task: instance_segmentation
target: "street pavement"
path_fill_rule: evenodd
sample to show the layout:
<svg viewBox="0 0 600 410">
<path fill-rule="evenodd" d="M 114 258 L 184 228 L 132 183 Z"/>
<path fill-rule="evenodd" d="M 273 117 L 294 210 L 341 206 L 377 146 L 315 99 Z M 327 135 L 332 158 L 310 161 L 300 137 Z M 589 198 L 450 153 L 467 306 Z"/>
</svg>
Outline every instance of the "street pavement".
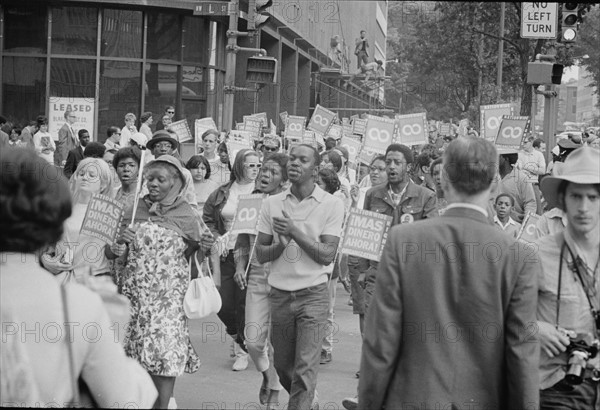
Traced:
<svg viewBox="0 0 600 410">
<path fill-rule="evenodd" d="M 234 359 L 230 358 L 231 347 L 231 339 L 226 335 L 225 328 L 215 314 L 205 319 L 190 321 L 190 332 L 192 343 L 200 357 L 202 364 L 198 372 L 191 374 L 185 374 L 177 379 L 175 387 L 175 397 L 179 408 L 212 409 L 254 410 L 265 409 L 258 401 L 258 394 L 262 379 L 250 358 L 248 367 L 245 371 L 235 372 L 231 370 Z M 336 333 L 334 337 L 333 360 L 328 364 L 319 366 L 318 382 L 317 386 L 320 410 L 332 410 L 343 409 L 341 403 L 343 398 L 356 395 L 357 381 L 355 374 L 359 367 L 361 342 L 357 315 L 352 315 L 352 307 L 348 305 L 349 295 L 338 282 L 335 312 Z M 287 408 L 288 395 L 283 389 L 279 396 L 280 405 L 279 409 Z"/>
</svg>

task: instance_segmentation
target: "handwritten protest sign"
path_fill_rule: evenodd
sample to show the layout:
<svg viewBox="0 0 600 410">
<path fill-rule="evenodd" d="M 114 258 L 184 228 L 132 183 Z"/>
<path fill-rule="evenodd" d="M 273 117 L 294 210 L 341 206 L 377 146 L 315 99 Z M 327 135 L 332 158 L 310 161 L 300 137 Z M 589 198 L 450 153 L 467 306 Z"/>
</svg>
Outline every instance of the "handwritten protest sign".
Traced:
<svg viewBox="0 0 600 410">
<path fill-rule="evenodd" d="M 243 149 L 250 149 L 250 148 L 247 143 L 243 142 L 235 141 L 231 139 L 226 142 L 226 144 L 228 153 L 230 161 L 230 164 L 234 164 L 235 160 L 235 158 L 238 152 Z"/>
<path fill-rule="evenodd" d="M 539 215 L 529 212 L 528 212 L 524 219 L 520 229 L 517 236 L 517 240 L 519 240 L 530 243 L 537 241 L 536 230 L 536 224 L 540 217 Z"/>
<path fill-rule="evenodd" d="M 178 138 L 179 143 L 188 141 L 193 140 L 193 137 L 187 120 L 185 119 L 171 123 L 168 127 L 176 133 Z"/>
<path fill-rule="evenodd" d="M 99 194 L 93 196 L 88 205 L 80 231 L 80 235 L 86 235 L 94 237 L 101 240 L 107 244 L 112 245 L 119 230 L 120 225 L 124 212 L 124 205 L 108 196 Z"/>
<path fill-rule="evenodd" d="M 387 234 L 391 225 L 392 217 L 374 212 L 355 208 L 351 208 L 344 232 L 341 253 L 361 257 L 372 260 L 379 261 L 387 238 Z"/>
<path fill-rule="evenodd" d="M 261 207 L 265 195 L 261 194 L 251 194 L 247 195 L 240 195 L 238 204 L 231 231 L 233 233 L 240 233 L 255 234 L 257 233 L 256 228 Z"/>
</svg>

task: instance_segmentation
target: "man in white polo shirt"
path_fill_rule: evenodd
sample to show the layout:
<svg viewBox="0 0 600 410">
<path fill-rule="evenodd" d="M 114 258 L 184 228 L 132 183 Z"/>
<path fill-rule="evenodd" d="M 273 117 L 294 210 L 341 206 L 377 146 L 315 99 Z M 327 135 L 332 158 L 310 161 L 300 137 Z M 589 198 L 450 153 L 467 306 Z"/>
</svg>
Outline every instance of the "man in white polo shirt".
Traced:
<svg viewBox="0 0 600 410">
<path fill-rule="evenodd" d="M 274 364 L 282 385 L 288 392 L 290 397 L 288 406 L 290 410 L 318 409 L 315 393 L 322 341 L 326 327 L 329 301 L 328 278 L 334 268 L 332 264 L 336 254 L 343 221 L 343 204 L 340 199 L 323 191 L 315 182 L 321 157 L 311 145 L 300 144 L 292 149 L 287 166 L 287 171 L 291 187 L 281 193 L 264 200 L 259 219 L 256 249 L 258 262 L 262 263 L 271 262 L 268 282 L 271 287 L 270 299 L 272 319 L 272 342 L 274 350 Z"/>
</svg>

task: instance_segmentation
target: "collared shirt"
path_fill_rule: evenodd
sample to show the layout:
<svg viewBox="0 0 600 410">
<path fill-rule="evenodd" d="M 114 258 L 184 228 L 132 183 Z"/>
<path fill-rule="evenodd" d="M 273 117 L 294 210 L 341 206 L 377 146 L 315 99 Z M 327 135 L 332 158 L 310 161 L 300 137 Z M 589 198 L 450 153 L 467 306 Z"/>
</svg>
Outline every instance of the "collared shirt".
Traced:
<svg viewBox="0 0 600 410">
<path fill-rule="evenodd" d="M 516 238 L 521 227 L 521 225 L 515 221 L 509 216 L 508 220 L 505 225 L 500 221 L 496 214 L 494 218 L 495 227 L 502 231 L 503 231 L 515 238 Z"/>
<path fill-rule="evenodd" d="M 116 143 L 109 139 L 107 139 L 104 144 L 106 148 L 107 151 L 112 149 L 119 150 L 121 147 L 119 143 Z"/>
<path fill-rule="evenodd" d="M 522 169 L 528 182 L 533 183 L 538 183 L 538 178 L 540 174 L 545 172 L 546 166 L 544 155 L 540 152 L 534 149 L 530 152 L 522 150 L 518 152 L 518 162 L 520 169 Z"/>
<path fill-rule="evenodd" d="M 560 291 L 560 306 L 558 324 L 562 328 L 586 335 L 588 344 L 593 339 L 594 321 L 586 295 L 573 266 L 572 259 L 566 248 L 562 260 L 559 259 L 564 239 L 563 232 L 553 235 L 547 235 L 537 241 L 537 255 L 532 253 L 532 258 L 539 258 L 542 265 L 542 271 L 538 283 L 539 287 L 537 316 L 538 320 L 557 325 L 557 306 L 559 267 L 562 264 L 562 275 Z M 564 352 L 550 359 L 541 348 L 540 359 L 540 371 L 541 389 L 549 388 L 564 378 L 567 368 L 568 354 Z M 600 369 L 600 357 L 588 360 L 588 364 Z M 600 305 L 600 284 L 596 283 L 597 301 Z M 574 247 L 570 248 L 575 252 Z"/>
<path fill-rule="evenodd" d="M 231 172 L 227 163 L 223 163 L 220 159 L 218 154 L 215 159 L 208 161 L 210 166 L 211 174 L 209 179 L 219 185 L 221 185 L 230 181 Z"/>
<path fill-rule="evenodd" d="M 553 235 L 560 232 L 564 231 L 566 227 L 568 222 L 566 214 L 561 209 L 557 208 L 553 208 L 540 216 L 536 224 L 535 235 L 538 239 L 547 235 Z"/>
<path fill-rule="evenodd" d="M 500 181 L 497 192 L 500 193 L 510 194 L 515 200 L 515 202 L 511 212 L 511 216 L 515 221 L 522 222 L 524 217 L 527 212 L 536 213 L 537 209 L 537 205 L 532 185 L 527 180 L 523 172 L 520 172 L 516 169 L 514 169 Z"/>
<path fill-rule="evenodd" d="M 278 236 L 273 230 L 272 217 L 281 217 L 284 210 L 293 221 L 299 230 L 315 242 L 320 242 L 323 235 L 340 236 L 343 220 L 343 203 L 339 198 L 327 193 L 315 184 L 313 192 L 301 201 L 293 195 L 290 188 L 278 194 L 268 197 L 263 201 L 258 224 L 258 231 L 271 236 Z M 332 272 L 333 265 L 324 266 L 315 261 L 292 240 L 291 240 L 281 256 L 271 262 L 270 274 L 268 279 L 269 285 L 275 288 L 287 291 L 296 291 L 327 282 L 327 274 Z"/>
<path fill-rule="evenodd" d="M 487 210 L 477 205 L 469 203 L 461 202 L 456 202 L 449 204 L 445 209 L 445 211 L 455 208 L 466 208 L 474 210 L 479 212 L 483 214 L 486 218 L 489 216 Z"/>
</svg>

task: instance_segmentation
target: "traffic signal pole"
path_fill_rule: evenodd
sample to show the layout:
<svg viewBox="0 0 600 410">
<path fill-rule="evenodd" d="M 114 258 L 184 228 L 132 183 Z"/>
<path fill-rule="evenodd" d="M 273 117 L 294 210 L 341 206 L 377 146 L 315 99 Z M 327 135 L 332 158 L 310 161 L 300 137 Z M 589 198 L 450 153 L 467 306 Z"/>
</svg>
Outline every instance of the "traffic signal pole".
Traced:
<svg viewBox="0 0 600 410">
<path fill-rule="evenodd" d="M 236 49 L 237 45 L 237 36 L 233 35 L 228 36 L 228 41 L 226 49 L 226 72 L 225 70 L 223 113 L 223 130 L 228 131 L 232 130 L 233 120 L 233 112 L 235 92 Z M 238 25 L 239 0 L 231 0 L 229 11 L 229 30 L 237 31 Z"/>
</svg>

